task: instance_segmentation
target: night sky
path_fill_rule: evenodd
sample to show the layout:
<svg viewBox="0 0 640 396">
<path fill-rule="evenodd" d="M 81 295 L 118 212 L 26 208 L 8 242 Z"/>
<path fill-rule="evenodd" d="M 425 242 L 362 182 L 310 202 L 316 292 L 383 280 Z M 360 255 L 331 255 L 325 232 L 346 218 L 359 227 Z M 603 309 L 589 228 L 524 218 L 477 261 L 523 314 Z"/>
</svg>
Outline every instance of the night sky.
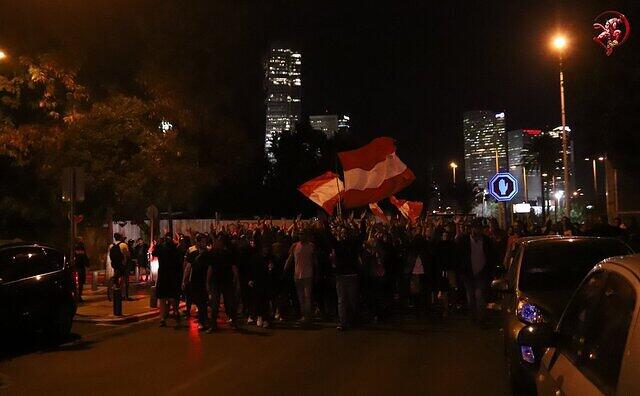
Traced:
<svg viewBox="0 0 640 396">
<path fill-rule="evenodd" d="M 303 51 L 303 111 L 305 115 L 332 112 L 351 114 L 354 133 L 364 138 L 386 135 L 398 139 L 402 159 L 418 170 L 433 164 L 437 178 L 449 175 L 447 165 L 452 159 L 462 163 L 462 112 L 478 108 L 507 112 L 507 129 L 556 127 L 560 123 L 556 56 L 549 49 L 549 40 L 555 31 L 568 31 L 572 47 L 567 58 L 567 90 L 568 124 L 575 128 L 579 154 L 595 150 L 599 131 L 594 130 L 598 100 L 607 101 L 607 80 L 620 84 L 633 72 L 637 73 L 638 44 L 635 35 L 609 59 L 591 39 L 593 18 L 605 9 L 616 9 L 626 14 L 634 25 L 640 15 L 633 1 L 487 1 L 388 2 L 384 7 L 370 4 L 285 1 L 246 2 L 191 1 L 187 2 L 148 1 L 11 1 L 3 0 L 0 19 L 0 45 L 11 53 L 30 54 L 52 50 L 68 52 L 82 67 L 82 75 L 90 85 L 128 87 L 145 66 L 155 62 L 174 72 L 177 83 L 194 68 L 190 54 L 207 53 L 209 61 L 195 65 L 207 82 L 187 86 L 197 97 L 210 98 L 212 106 L 220 105 L 218 98 L 222 93 L 230 98 L 224 105 L 258 145 L 262 143 L 264 123 L 262 64 L 270 40 L 287 40 Z"/>
</svg>

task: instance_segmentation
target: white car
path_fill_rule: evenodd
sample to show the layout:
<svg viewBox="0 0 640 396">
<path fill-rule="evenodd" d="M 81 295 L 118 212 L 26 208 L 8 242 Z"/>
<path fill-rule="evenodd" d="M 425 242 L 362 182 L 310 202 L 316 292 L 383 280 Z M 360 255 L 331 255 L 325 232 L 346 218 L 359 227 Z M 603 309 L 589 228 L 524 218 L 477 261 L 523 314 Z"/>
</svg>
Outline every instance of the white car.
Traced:
<svg viewBox="0 0 640 396">
<path fill-rule="evenodd" d="M 535 380 L 539 395 L 581 395 L 640 395 L 640 332 L 638 296 L 640 292 L 640 255 L 608 258 L 596 265 L 584 279 L 568 304 L 555 330 L 547 329 L 548 333 L 543 336 L 548 347 L 541 360 L 541 365 Z M 536 337 L 541 337 L 540 329 L 535 329 Z"/>
</svg>

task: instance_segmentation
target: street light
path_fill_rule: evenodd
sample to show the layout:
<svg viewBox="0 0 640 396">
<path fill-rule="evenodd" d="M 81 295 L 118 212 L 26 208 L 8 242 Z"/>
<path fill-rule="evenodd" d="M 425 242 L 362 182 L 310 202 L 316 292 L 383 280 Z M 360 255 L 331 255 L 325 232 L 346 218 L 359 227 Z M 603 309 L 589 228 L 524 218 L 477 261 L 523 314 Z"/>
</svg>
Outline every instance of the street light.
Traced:
<svg viewBox="0 0 640 396">
<path fill-rule="evenodd" d="M 456 182 L 456 169 L 458 166 L 455 162 L 451 162 L 450 165 L 450 167 L 452 168 L 453 180 L 454 185 Z"/>
<path fill-rule="evenodd" d="M 0 60 L 4 60 L 9 57 L 8 56 L 5 51 L 1 50 L 0 51 Z"/>
<path fill-rule="evenodd" d="M 553 45 L 555 49 L 560 50 L 564 50 L 567 44 L 567 39 L 563 35 L 559 35 L 553 38 Z"/>
<path fill-rule="evenodd" d="M 592 168 L 593 178 L 594 192 L 597 199 L 598 190 L 597 179 L 597 175 L 596 158 L 594 157 L 593 159 L 587 158 L 585 158 L 585 161 L 592 161 Z M 597 159 L 598 161 L 603 162 L 605 158 L 603 156 L 599 156 Z"/>
<path fill-rule="evenodd" d="M 565 97 L 564 88 L 563 61 L 563 55 L 568 44 L 567 38 L 563 35 L 559 34 L 554 37 L 552 42 L 554 49 L 558 52 L 559 60 L 560 96 L 562 131 L 563 168 L 564 184 L 564 188 L 568 191 L 570 191 L 569 169 L 568 156 L 567 149 L 568 151 L 568 143 L 566 127 Z M 566 199 L 565 201 L 566 211 L 568 215 L 570 212 L 570 200 Z"/>
<path fill-rule="evenodd" d="M 556 222 L 557 220 L 557 208 L 562 205 L 559 204 L 564 196 L 564 191 L 562 190 L 557 190 L 554 195 L 556 199 L 556 212 L 555 217 L 556 215 Z M 566 201 L 569 201 L 569 199 L 566 199 L 565 202 L 566 204 Z"/>
</svg>

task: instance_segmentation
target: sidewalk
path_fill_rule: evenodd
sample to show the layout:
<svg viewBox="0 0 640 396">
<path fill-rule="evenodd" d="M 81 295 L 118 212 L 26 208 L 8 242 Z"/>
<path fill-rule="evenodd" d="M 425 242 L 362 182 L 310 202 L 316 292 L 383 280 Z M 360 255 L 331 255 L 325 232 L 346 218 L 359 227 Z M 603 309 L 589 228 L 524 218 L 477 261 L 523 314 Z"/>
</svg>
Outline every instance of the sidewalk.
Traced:
<svg viewBox="0 0 640 396">
<path fill-rule="evenodd" d="M 112 324 L 121 324 L 130 323 L 158 316 L 159 312 L 159 308 L 150 308 L 150 300 L 149 289 L 144 289 L 137 287 L 131 287 L 131 292 L 130 296 L 134 301 L 122 300 L 122 316 L 117 316 L 113 315 L 113 302 L 108 300 L 106 292 L 106 287 L 101 287 L 96 291 L 86 290 L 83 294 L 84 302 L 78 304 L 77 312 L 74 318 L 74 322 Z"/>
</svg>

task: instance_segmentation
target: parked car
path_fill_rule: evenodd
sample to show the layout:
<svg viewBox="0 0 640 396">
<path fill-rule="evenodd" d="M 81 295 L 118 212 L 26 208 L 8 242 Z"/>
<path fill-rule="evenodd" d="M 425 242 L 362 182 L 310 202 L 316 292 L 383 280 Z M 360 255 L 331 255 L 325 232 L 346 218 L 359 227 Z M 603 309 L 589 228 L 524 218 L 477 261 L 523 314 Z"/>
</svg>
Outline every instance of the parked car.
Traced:
<svg viewBox="0 0 640 396">
<path fill-rule="evenodd" d="M 65 255 L 62 251 L 50 246 L 37 243 L 24 243 L 18 242 L 4 243 L 0 242 L 0 315 L 3 319 L 0 323 L 0 331 L 7 332 L 42 330 L 54 337 L 61 338 L 69 335 L 76 310 L 75 293 L 75 284 Z"/>
<path fill-rule="evenodd" d="M 507 254 L 504 264 L 508 266 L 506 274 L 492 283 L 492 288 L 502 293 L 502 321 L 507 368 L 507 372 L 513 388 L 518 392 L 534 389 L 534 377 L 540 362 L 541 348 L 534 340 L 536 325 L 555 325 L 574 291 L 580 282 L 593 266 L 605 258 L 633 253 L 629 247 L 619 239 L 610 238 L 543 236 L 520 239 Z M 523 331 L 528 331 L 529 343 L 523 343 L 518 339 Z"/>
<path fill-rule="evenodd" d="M 536 381 L 538 395 L 578 395 L 582 396 L 597 395 L 640 395 L 640 332 L 638 296 L 640 292 L 640 255 L 607 259 L 595 266 L 582 282 L 570 301 L 555 329 L 548 325 L 538 327 L 536 340 L 549 347 L 543 355 Z M 523 333 L 523 341 L 527 342 L 527 336 Z"/>
</svg>

